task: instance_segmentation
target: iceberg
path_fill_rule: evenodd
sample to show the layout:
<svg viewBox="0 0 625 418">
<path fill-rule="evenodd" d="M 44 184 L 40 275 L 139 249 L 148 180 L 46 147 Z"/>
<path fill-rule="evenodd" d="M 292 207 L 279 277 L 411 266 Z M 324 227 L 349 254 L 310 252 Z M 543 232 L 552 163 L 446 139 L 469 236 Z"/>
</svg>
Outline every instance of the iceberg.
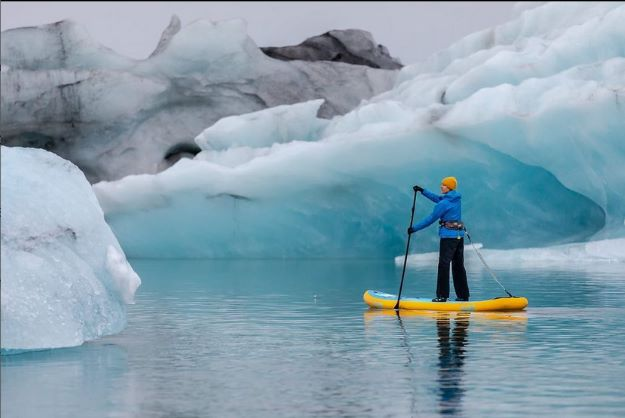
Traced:
<svg viewBox="0 0 625 418">
<path fill-rule="evenodd" d="M 335 117 L 313 135 L 307 134 L 316 121 L 310 112 L 308 124 L 292 117 L 291 139 L 277 133 L 267 114 L 243 115 L 203 131 L 214 139 L 196 138 L 203 151 L 193 159 L 182 160 L 160 174 L 130 176 L 117 181 L 96 183 L 93 187 L 111 226 L 130 257 L 393 257 L 403 252 L 414 183 L 436 190 L 441 178 L 452 175 L 459 179 L 459 191 L 464 194 L 463 217 L 473 237 L 489 249 L 532 248 L 625 237 L 625 184 L 623 136 L 625 129 L 625 25 L 625 6 L 621 3 L 555 3 L 528 8 L 509 23 L 468 36 L 426 61 L 402 68 L 394 88 L 367 100 L 345 115 Z M 439 243 L 435 231 L 425 231 L 416 237 L 412 248 L 418 252 L 433 251 Z M 417 197 L 415 220 L 431 212 L 431 204 Z"/>
<path fill-rule="evenodd" d="M 247 34 L 245 22 L 239 19 L 217 22 L 199 20 L 183 27 L 175 15 L 153 53 L 144 61 L 124 57 L 92 40 L 84 28 L 70 20 L 36 27 L 12 29 L 2 32 L 1 64 L 0 133 L 4 145 L 34 147 L 46 149 L 76 164 L 91 182 L 119 179 L 131 174 L 158 173 L 184 157 L 192 157 L 200 151 L 193 139 L 206 128 L 224 117 L 253 112 L 282 105 L 324 99 L 318 111 L 318 117 L 327 118 L 350 111 L 363 100 L 392 88 L 398 73 L 396 69 L 383 69 L 332 61 L 282 61 L 265 55 Z"/>
<path fill-rule="evenodd" d="M 75 165 L 47 151 L 27 148 L 2 146 L 1 185 L 1 250 L 2 254 L 1 275 L 1 345 L 3 354 L 29 350 L 76 346 L 102 336 L 120 332 L 126 324 L 126 304 L 133 303 L 135 293 L 141 281 L 128 262 L 117 240 L 106 223 L 101 209 L 90 185 L 83 174 Z"/>
</svg>

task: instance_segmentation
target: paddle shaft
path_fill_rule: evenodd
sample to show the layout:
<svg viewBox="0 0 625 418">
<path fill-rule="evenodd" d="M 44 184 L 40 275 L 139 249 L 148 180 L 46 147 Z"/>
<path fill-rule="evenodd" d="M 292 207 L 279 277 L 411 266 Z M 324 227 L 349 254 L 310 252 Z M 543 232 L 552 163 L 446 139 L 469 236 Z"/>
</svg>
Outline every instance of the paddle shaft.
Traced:
<svg viewBox="0 0 625 418">
<path fill-rule="evenodd" d="M 398 295 L 397 301 L 394 309 L 399 309 L 399 306 L 403 284 L 406 269 L 407 259 L 409 250 L 411 235 L 413 234 L 408 234 L 408 237 L 404 262 L 403 267 L 400 285 Z M 410 227 L 412 227 L 414 215 L 416 200 L 417 191 L 414 189 L 413 203 L 411 213 L 410 223 Z"/>
</svg>

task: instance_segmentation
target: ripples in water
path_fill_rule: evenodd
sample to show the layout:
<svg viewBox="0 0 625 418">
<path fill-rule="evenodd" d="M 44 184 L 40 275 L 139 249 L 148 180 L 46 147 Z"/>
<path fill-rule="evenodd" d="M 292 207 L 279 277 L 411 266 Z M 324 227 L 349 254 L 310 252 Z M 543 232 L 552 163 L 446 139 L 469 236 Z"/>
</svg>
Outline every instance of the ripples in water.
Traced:
<svg viewBox="0 0 625 418">
<path fill-rule="evenodd" d="M 607 271 L 497 271 L 507 288 L 530 299 L 527 311 L 516 313 L 447 313 L 369 310 L 360 299 L 367 288 L 396 292 L 399 274 L 392 261 L 137 261 L 133 263 L 143 280 L 135 305 L 129 306 L 127 327 L 122 333 L 72 348 L 2 357 L 2 417 L 148 417 L 259 416 L 443 416 L 518 417 L 555 415 L 573 417 L 625 415 L 625 397 L 621 388 L 625 372 L 623 301 L 624 275 Z M 409 270 L 404 290 L 406 296 L 431 296 L 435 285 L 434 270 Z M 472 272 L 469 277 L 473 299 L 500 296 L 501 292 L 485 272 Z"/>
</svg>

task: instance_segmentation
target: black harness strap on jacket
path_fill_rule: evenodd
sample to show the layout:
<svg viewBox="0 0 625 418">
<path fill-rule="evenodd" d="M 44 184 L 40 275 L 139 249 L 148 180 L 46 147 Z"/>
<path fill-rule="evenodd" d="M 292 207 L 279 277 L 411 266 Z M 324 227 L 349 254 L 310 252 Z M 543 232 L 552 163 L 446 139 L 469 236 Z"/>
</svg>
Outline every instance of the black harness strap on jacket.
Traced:
<svg viewBox="0 0 625 418">
<path fill-rule="evenodd" d="M 465 227 L 462 221 L 446 221 L 440 220 L 439 223 L 440 226 L 452 230 L 465 230 Z"/>
</svg>

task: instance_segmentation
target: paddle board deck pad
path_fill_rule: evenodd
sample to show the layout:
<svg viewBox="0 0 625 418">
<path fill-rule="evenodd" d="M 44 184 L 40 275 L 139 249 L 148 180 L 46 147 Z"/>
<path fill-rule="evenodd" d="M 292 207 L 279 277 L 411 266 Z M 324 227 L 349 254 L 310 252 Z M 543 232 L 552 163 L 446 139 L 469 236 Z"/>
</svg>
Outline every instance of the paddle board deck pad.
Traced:
<svg viewBox="0 0 625 418">
<path fill-rule="evenodd" d="M 485 300 L 476 301 L 460 302 L 451 301 L 445 302 L 432 302 L 432 300 L 427 298 L 407 298 L 401 297 L 399 309 L 416 310 L 447 311 L 466 311 L 470 312 L 491 311 L 522 311 L 528 304 L 528 300 L 524 297 L 503 297 Z M 390 294 L 368 289 L 363 295 L 363 299 L 367 305 L 373 308 L 384 309 L 394 309 L 397 301 L 397 295 Z"/>
</svg>

